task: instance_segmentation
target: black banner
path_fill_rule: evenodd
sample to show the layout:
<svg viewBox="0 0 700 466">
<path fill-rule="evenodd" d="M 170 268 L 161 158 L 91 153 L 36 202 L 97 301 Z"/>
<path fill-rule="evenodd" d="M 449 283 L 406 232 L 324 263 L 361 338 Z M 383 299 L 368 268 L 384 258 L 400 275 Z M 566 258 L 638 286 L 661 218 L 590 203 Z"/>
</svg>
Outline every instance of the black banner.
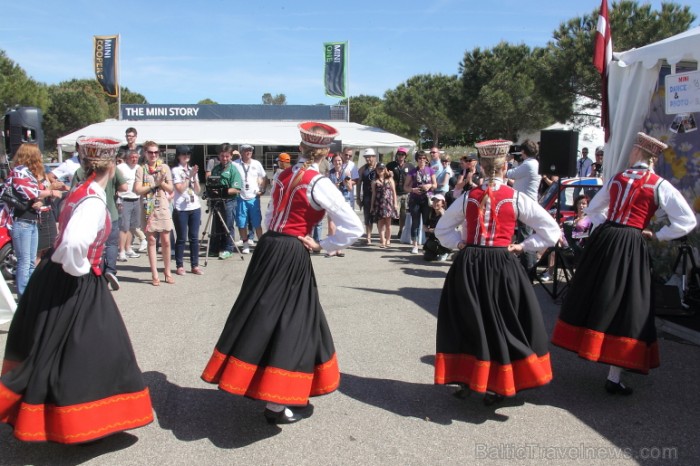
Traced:
<svg viewBox="0 0 700 466">
<path fill-rule="evenodd" d="M 112 97 L 117 97 L 119 92 L 117 72 L 118 36 L 94 36 L 94 66 L 96 78 L 102 87 L 105 93 Z"/>
<path fill-rule="evenodd" d="M 325 66 L 324 79 L 326 96 L 346 98 L 346 62 L 347 42 L 324 43 Z"/>
</svg>

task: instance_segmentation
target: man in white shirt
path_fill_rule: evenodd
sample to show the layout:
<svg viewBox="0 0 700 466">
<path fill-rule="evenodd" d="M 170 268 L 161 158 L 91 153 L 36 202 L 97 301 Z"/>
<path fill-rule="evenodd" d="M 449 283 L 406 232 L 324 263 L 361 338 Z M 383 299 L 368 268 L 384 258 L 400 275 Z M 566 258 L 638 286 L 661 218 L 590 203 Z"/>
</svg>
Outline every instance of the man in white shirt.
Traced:
<svg viewBox="0 0 700 466">
<path fill-rule="evenodd" d="M 253 158 L 253 146 L 246 144 L 240 145 L 241 158 L 233 164 L 238 169 L 242 182 L 242 188 L 238 197 L 236 209 L 236 223 L 239 229 L 240 236 L 243 244 L 241 252 L 247 255 L 250 251 L 251 241 L 249 241 L 248 223 L 251 223 L 258 238 L 262 237 L 262 217 L 260 203 L 260 196 L 264 193 L 266 185 L 266 173 L 261 163 Z"/>
<path fill-rule="evenodd" d="M 581 151 L 582 156 L 577 162 L 577 177 L 587 177 L 592 176 L 591 173 L 593 161 L 588 157 L 588 148 L 584 147 Z"/>
<path fill-rule="evenodd" d="M 141 224 L 141 217 L 140 196 L 133 191 L 136 172 L 140 155 L 138 150 L 134 149 L 129 151 L 125 156 L 125 161 L 116 167 L 123 175 L 127 185 L 127 190 L 123 192 L 118 192 L 120 209 L 119 226 L 119 246 L 118 261 L 125 262 L 129 258 L 137 258 L 141 256 L 132 250 L 131 246 L 132 242 L 132 235 L 136 235 L 136 229 L 140 228 Z M 144 237 L 141 246 L 148 246 Z"/>
<path fill-rule="evenodd" d="M 515 190 L 537 202 L 538 198 L 538 190 L 541 178 L 538 172 L 539 168 L 539 163 L 537 159 L 538 147 L 534 141 L 526 140 L 521 145 L 521 159 L 520 163 L 517 167 L 510 169 L 506 172 L 506 178 L 513 180 L 513 187 Z M 536 254 L 532 252 L 523 252 L 520 257 L 521 262 L 528 273 L 534 272 L 535 265 L 537 261 Z M 518 221 L 516 232 L 516 243 L 521 243 L 532 234 L 532 229 L 523 223 Z"/>
</svg>

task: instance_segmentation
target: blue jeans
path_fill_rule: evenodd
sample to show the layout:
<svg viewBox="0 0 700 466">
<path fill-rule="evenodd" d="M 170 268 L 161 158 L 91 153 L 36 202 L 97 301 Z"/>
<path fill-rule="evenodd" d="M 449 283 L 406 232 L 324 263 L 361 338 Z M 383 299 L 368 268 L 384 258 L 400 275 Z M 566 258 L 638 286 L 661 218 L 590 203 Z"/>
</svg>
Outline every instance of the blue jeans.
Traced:
<svg viewBox="0 0 700 466">
<path fill-rule="evenodd" d="M 103 271 L 105 273 L 111 273 L 116 275 L 117 271 L 116 266 L 118 254 L 119 238 L 119 219 L 115 220 L 112 220 L 110 233 L 104 246 L 103 257 L 104 264 Z"/>
<path fill-rule="evenodd" d="M 14 221 L 11 232 L 12 242 L 15 255 L 17 259 L 16 278 L 16 283 L 19 297 L 23 294 L 30 278 L 35 268 L 35 261 L 37 253 L 38 243 L 38 224 L 35 222 L 18 219 Z"/>
<path fill-rule="evenodd" d="M 184 211 L 173 210 L 173 220 L 177 239 L 175 243 L 175 260 L 177 268 L 183 267 L 185 243 L 187 238 L 189 240 L 190 252 L 190 262 L 192 268 L 199 266 L 199 241 L 198 237 L 201 218 L 201 208 L 192 210 Z"/>
<path fill-rule="evenodd" d="M 430 213 L 432 209 L 429 202 L 425 196 L 420 197 L 409 197 L 409 209 L 412 223 L 411 226 L 411 241 L 418 241 L 420 234 L 420 223 L 422 218 L 423 226 L 428 225 L 429 221 Z"/>
</svg>

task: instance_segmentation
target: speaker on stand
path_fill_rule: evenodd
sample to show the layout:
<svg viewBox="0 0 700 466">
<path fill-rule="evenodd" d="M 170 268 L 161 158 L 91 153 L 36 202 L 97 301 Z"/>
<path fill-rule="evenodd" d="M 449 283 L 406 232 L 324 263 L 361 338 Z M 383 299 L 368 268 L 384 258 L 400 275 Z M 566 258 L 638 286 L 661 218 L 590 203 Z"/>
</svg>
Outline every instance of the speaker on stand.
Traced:
<svg viewBox="0 0 700 466">
<path fill-rule="evenodd" d="M 3 131 L 5 150 L 9 161 L 22 143 L 30 143 L 37 144 L 40 150 L 44 151 L 44 136 L 42 128 L 42 113 L 39 108 L 31 107 L 16 107 L 6 112 L 4 116 Z"/>
<path fill-rule="evenodd" d="M 539 165 L 539 173 L 546 175 L 555 175 L 561 177 L 572 177 L 576 175 L 576 166 L 578 147 L 578 141 L 579 133 L 576 131 L 564 130 L 542 130 L 540 136 Z"/>
</svg>

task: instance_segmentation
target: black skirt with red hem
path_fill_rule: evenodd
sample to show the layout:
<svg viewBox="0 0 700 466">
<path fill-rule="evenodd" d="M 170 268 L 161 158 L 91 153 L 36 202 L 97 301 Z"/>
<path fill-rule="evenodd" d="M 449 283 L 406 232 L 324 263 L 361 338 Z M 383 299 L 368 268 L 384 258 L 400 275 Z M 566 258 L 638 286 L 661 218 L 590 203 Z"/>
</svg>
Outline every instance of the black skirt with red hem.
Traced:
<svg viewBox="0 0 700 466">
<path fill-rule="evenodd" d="M 142 426 L 152 422 L 153 416 L 150 396 L 135 358 L 126 328 L 105 279 L 90 273 L 80 277 L 71 276 L 47 257 L 42 261 L 33 274 L 12 321 L 8 335 L 2 376 L 0 380 L 0 421 L 13 425 L 16 438 L 27 441 L 49 441 L 61 443 L 80 443 L 95 440 L 117 432 Z"/>
<path fill-rule="evenodd" d="M 513 396 L 518 391 L 547 384 L 552 378 L 547 336 L 538 301 L 525 271 L 515 256 L 503 248 L 474 247 L 470 246 L 458 253 L 447 275 L 441 296 L 438 318 L 435 371 L 435 384 L 463 383 L 480 394 L 489 391 L 505 396 Z"/>
<path fill-rule="evenodd" d="M 574 352 L 588 360 L 614 365 L 646 374 L 651 369 L 659 366 L 659 356 L 653 308 L 653 288 L 651 284 L 651 259 L 646 242 L 639 229 L 608 222 L 596 229 L 587 244 L 569 290 L 561 306 L 561 312 L 552 337 L 553 344 Z"/>
<path fill-rule="evenodd" d="M 257 244 L 243 282 L 240 293 L 233 306 L 215 349 L 201 377 L 207 382 L 216 384 L 223 390 L 233 394 L 286 405 L 307 405 L 309 397 L 330 393 L 339 387 L 340 376 L 332 337 L 319 301 L 315 276 L 308 251 L 296 237 L 268 231 Z"/>
</svg>

